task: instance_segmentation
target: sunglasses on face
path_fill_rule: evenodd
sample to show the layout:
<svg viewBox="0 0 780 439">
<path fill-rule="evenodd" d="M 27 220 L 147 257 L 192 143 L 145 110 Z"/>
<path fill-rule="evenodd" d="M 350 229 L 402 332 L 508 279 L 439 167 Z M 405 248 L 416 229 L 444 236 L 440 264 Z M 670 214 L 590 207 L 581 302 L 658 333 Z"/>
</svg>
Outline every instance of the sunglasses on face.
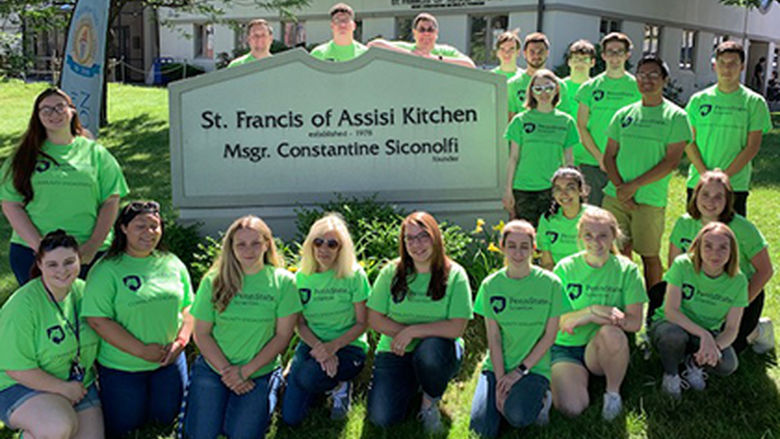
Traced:
<svg viewBox="0 0 780 439">
<path fill-rule="evenodd" d="M 548 93 L 552 93 L 556 89 L 555 85 L 551 84 L 546 84 L 548 85 L 534 85 L 530 88 L 534 94 Z"/>
<path fill-rule="evenodd" d="M 319 248 L 326 244 L 329 249 L 334 249 L 339 248 L 340 244 L 337 240 L 333 239 L 328 239 L 326 240 L 322 238 L 315 238 L 313 241 L 314 247 Z"/>
</svg>

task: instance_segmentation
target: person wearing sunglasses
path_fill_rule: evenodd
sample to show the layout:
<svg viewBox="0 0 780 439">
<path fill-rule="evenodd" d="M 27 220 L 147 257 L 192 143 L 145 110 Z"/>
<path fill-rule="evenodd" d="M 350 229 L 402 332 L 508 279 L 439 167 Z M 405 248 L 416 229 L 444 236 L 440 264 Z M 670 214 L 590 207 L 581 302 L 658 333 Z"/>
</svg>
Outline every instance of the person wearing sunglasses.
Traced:
<svg viewBox="0 0 780 439">
<path fill-rule="evenodd" d="M 641 256 L 644 268 L 645 288 L 649 290 L 662 279 L 663 269 L 660 257 L 661 239 L 664 229 L 665 209 L 668 199 L 668 189 L 671 173 L 677 166 L 682 156 L 684 148 L 693 136 L 685 111 L 663 97 L 664 87 L 668 81 L 669 67 L 656 55 L 646 55 L 638 62 L 636 72 L 638 90 L 642 97 L 640 101 L 624 107 L 616 112 L 607 131 L 608 138 L 603 160 L 609 181 L 604 191 L 603 207 L 614 214 L 626 238 L 621 244 L 623 254 L 631 258 L 633 250 Z"/>
<path fill-rule="evenodd" d="M 177 415 L 182 401 L 187 375 L 186 359 L 183 352 L 190 339 L 193 323 L 189 311 L 193 297 L 189 274 L 184 264 L 172 253 L 165 250 L 162 244 L 164 226 L 158 203 L 153 201 L 132 201 L 121 210 L 114 228 L 114 239 L 104 258 L 91 271 L 87 280 L 83 312 L 88 322 L 101 338 L 98 366 L 101 399 L 103 404 L 107 437 L 120 437 L 150 422 L 165 424 L 171 423 Z"/>
<path fill-rule="evenodd" d="M 407 216 L 400 226 L 399 249 L 400 257 L 386 264 L 376 279 L 367 303 L 369 327 L 382 335 L 377 346 L 367 405 L 368 419 L 379 427 L 388 427 L 402 421 L 406 415 L 412 399 L 422 390 L 422 400 L 418 417 L 427 433 L 443 431 L 438 405 L 449 381 L 456 375 L 463 357 L 463 346 L 461 338 L 468 322 L 473 317 L 471 291 L 466 271 L 446 255 L 442 233 L 434 217 L 427 213 L 418 211 Z"/>
<path fill-rule="evenodd" d="M 338 62 L 347 61 L 357 57 L 364 53 L 368 48 L 359 42 L 354 40 L 354 32 L 356 27 L 354 10 L 348 5 L 344 3 L 337 3 L 329 9 L 330 22 L 333 38 L 328 42 L 315 47 L 311 52 L 311 56 L 321 60 Z"/>
<path fill-rule="evenodd" d="M 296 326 L 300 341 L 295 351 L 287 381 L 282 408 L 282 419 L 289 425 L 299 425 L 307 414 L 311 402 L 320 394 L 329 391 L 332 399 L 331 418 L 338 420 L 347 416 L 350 405 L 351 381 L 363 370 L 368 346 L 365 331 L 367 324 L 365 303 L 370 290 L 367 276 L 356 260 L 353 243 L 346 225 L 341 217 L 335 214 L 330 214 L 314 222 L 303 244 L 300 267 L 296 274 L 296 283 L 303 308 L 302 314 Z"/>
<path fill-rule="evenodd" d="M 187 439 L 215 438 L 222 434 L 230 438 L 263 438 L 277 403 L 277 393 L 282 381 L 280 353 L 286 352 L 302 307 L 292 273 L 283 268 L 284 260 L 278 252 L 271 230 L 264 221 L 252 214 L 235 220 L 226 231 L 219 254 L 199 285 L 192 311 L 195 321 L 195 342 L 201 353 L 193 364 L 182 432 Z"/>
<path fill-rule="evenodd" d="M 437 59 L 443 62 L 468 67 L 475 68 L 475 64 L 470 58 L 451 46 L 436 43 L 438 36 L 438 21 L 434 16 L 428 13 L 420 13 L 414 19 L 412 23 L 412 30 L 415 42 L 413 43 L 402 41 L 389 41 L 382 39 L 377 39 L 367 43 L 368 47 L 377 47 L 389 50 L 431 59 Z"/>
<path fill-rule="evenodd" d="M 526 69 L 520 71 L 507 82 L 507 91 L 509 115 L 510 122 L 514 116 L 525 109 L 525 104 L 527 97 L 528 87 L 531 79 L 538 70 L 545 69 L 549 54 L 550 42 L 546 35 L 540 32 L 533 32 L 525 37 L 523 44 L 523 55 L 526 62 Z M 567 106 L 569 102 L 566 88 L 561 80 L 556 77 L 560 88 L 560 97 L 557 103 L 557 108 L 564 112 L 568 112 Z"/>
<path fill-rule="evenodd" d="M 503 203 L 512 219 L 526 219 L 536 228 L 540 217 L 551 205 L 551 178 L 560 167 L 572 163 L 572 148 L 579 140 L 575 123 L 571 116 L 555 108 L 560 98 L 560 82 L 553 72 L 545 69 L 536 71 L 528 85 L 525 110 L 514 117 L 505 131 L 505 138 L 511 142 L 509 158 L 507 164 L 507 178 Z"/>
<path fill-rule="evenodd" d="M 25 437 L 43 438 L 52 437 L 61 438 L 100 439 L 104 437 L 101 405 L 95 383 L 96 376 L 93 365 L 98 349 L 99 338 L 85 321 L 81 312 L 85 282 L 77 277 L 80 269 L 78 240 L 59 229 L 45 234 L 37 248 L 31 280 L 12 295 L 0 310 L 0 419 L 9 428 L 22 430 Z"/>
<path fill-rule="evenodd" d="M 82 265 L 80 276 L 84 278 L 93 261 L 108 247 L 111 241 L 110 230 L 117 213 L 120 198 L 128 193 L 128 187 L 117 160 L 103 146 L 88 138 L 72 100 L 65 92 L 57 88 L 47 88 L 35 98 L 27 129 L 16 149 L 0 170 L 0 198 L 3 212 L 12 228 L 9 253 L 10 265 L 20 286 L 27 282 L 35 260 L 34 249 L 38 248 L 43 235 L 60 228 L 74 236 L 79 244 L 80 261 Z"/>
<path fill-rule="evenodd" d="M 588 200 L 589 204 L 601 207 L 603 200 L 603 190 L 608 181 L 603 162 L 603 153 L 606 147 L 607 139 L 606 132 L 614 114 L 623 107 L 640 100 L 641 96 L 637 89 L 635 77 L 626 71 L 626 62 L 631 57 L 632 42 L 624 33 L 612 32 L 603 37 L 600 43 L 601 57 L 607 66 L 605 71 L 582 84 L 574 97 L 574 105 L 578 105 L 576 120 L 582 143 L 574 148 L 574 164 L 581 169 L 591 190 Z"/>
</svg>

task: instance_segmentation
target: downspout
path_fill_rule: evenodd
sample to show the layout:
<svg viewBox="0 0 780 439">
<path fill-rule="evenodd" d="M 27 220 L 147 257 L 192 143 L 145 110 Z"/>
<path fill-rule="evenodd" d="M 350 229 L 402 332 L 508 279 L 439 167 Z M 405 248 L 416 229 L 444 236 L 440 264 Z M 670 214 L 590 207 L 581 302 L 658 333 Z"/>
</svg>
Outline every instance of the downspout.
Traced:
<svg viewBox="0 0 780 439">
<path fill-rule="evenodd" d="M 545 5 L 545 1 L 543 0 L 538 0 L 537 13 L 537 21 L 536 28 L 537 32 L 543 32 L 543 20 Z"/>
</svg>

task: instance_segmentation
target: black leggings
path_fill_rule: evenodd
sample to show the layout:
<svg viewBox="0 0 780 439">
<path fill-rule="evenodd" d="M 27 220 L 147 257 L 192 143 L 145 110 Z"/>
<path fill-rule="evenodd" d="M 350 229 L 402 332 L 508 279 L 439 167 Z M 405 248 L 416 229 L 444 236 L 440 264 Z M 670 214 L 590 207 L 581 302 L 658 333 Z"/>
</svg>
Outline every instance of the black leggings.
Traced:
<svg viewBox="0 0 780 439">
<path fill-rule="evenodd" d="M 744 310 L 739 329 L 738 334 L 732 345 L 738 354 L 744 350 L 747 346 L 747 336 L 756 328 L 763 309 L 765 296 L 763 289 L 754 300 Z M 661 282 L 651 287 L 648 292 L 649 302 L 646 323 L 649 327 L 653 315 L 656 309 L 662 306 L 664 299 L 667 282 Z"/>
</svg>

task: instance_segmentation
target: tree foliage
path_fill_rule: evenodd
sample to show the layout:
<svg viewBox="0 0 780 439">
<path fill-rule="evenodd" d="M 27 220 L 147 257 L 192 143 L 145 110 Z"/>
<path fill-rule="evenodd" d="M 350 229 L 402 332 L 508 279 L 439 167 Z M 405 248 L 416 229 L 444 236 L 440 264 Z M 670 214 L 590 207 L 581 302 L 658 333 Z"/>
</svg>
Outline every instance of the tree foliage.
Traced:
<svg viewBox="0 0 780 439">
<path fill-rule="evenodd" d="M 750 9 L 757 8 L 761 7 L 763 3 L 767 2 L 764 0 L 719 0 L 722 4 L 727 5 L 735 6 L 746 7 Z M 780 0 L 769 0 L 775 2 L 780 3 Z"/>
</svg>

